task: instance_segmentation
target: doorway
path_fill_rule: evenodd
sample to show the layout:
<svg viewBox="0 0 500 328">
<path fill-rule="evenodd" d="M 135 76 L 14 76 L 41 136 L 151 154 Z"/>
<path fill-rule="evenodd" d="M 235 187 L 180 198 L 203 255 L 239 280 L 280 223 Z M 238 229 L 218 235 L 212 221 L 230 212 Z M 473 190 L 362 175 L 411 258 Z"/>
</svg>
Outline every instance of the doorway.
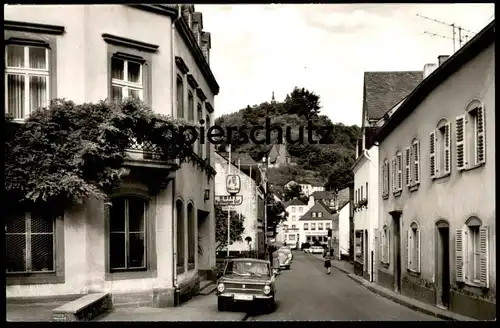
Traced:
<svg viewBox="0 0 500 328">
<path fill-rule="evenodd" d="M 441 220 L 436 223 L 437 232 L 436 245 L 437 243 L 436 252 L 436 274 L 437 290 L 436 297 L 437 295 L 436 305 L 447 308 L 449 307 L 450 281 L 450 250 L 449 243 L 450 245 L 449 227 L 448 222 Z"/>
<path fill-rule="evenodd" d="M 394 288 L 395 292 L 401 293 L 401 283 L 402 277 L 401 270 L 402 272 L 401 265 L 401 227 L 400 229 L 401 221 L 401 217 L 402 211 L 394 211 L 390 213 L 393 219 L 393 242 L 394 264 Z"/>
</svg>

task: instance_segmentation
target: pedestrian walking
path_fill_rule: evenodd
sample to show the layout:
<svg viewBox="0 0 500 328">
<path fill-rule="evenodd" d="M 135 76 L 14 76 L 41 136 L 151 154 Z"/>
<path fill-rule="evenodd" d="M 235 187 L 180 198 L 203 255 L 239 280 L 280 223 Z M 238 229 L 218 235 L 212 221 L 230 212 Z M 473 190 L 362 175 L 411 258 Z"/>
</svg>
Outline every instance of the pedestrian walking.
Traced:
<svg viewBox="0 0 500 328">
<path fill-rule="evenodd" d="M 331 257 L 328 250 L 325 250 L 324 255 L 323 253 L 324 262 L 324 266 L 327 270 L 327 274 L 330 274 L 331 266 Z"/>
</svg>

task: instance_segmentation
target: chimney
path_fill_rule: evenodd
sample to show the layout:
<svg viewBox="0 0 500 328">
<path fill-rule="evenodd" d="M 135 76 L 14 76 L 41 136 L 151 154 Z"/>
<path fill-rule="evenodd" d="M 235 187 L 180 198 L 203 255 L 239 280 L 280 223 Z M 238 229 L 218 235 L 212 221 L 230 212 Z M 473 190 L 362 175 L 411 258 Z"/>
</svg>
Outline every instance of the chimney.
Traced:
<svg viewBox="0 0 500 328">
<path fill-rule="evenodd" d="M 437 70 L 438 64 L 433 63 L 429 63 L 424 65 L 423 74 L 423 79 L 427 78 L 436 68 Z"/>
<path fill-rule="evenodd" d="M 438 65 L 440 66 L 451 56 L 447 55 L 442 55 L 438 56 Z"/>
<path fill-rule="evenodd" d="M 201 49 L 207 63 L 210 64 L 210 58 L 211 40 L 211 36 L 209 32 L 202 32 L 201 35 Z"/>
<path fill-rule="evenodd" d="M 201 35 L 203 28 L 202 12 L 194 12 L 193 15 L 193 21 L 192 30 L 196 41 L 199 46 L 201 46 Z"/>
<path fill-rule="evenodd" d="M 194 5 L 181 5 L 181 8 L 182 16 L 184 19 L 188 24 L 191 29 L 192 26 L 192 14 L 194 11 Z"/>
</svg>

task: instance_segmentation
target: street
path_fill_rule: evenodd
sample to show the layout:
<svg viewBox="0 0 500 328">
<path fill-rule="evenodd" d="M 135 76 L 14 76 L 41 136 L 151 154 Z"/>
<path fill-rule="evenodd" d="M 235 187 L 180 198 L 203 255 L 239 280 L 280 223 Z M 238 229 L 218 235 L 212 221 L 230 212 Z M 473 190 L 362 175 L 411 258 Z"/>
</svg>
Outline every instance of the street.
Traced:
<svg viewBox="0 0 500 328">
<path fill-rule="evenodd" d="M 335 268 L 331 269 L 331 274 L 327 275 L 322 261 L 312 255 L 305 254 L 301 252 L 294 252 L 294 259 L 291 270 L 282 272 L 277 278 L 276 312 L 268 314 L 258 313 L 246 306 L 236 306 L 226 312 L 218 312 L 217 307 L 217 297 L 213 294 L 206 296 L 198 296 L 179 307 L 163 309 L 144 308 L 140 309 L 118 309 L 97 319 L 97 321 L 281 321 L 285 320 L 344 321 L 348 320 L 365 321 L 440 321 L 440 319 L 417 312 L 389 300 L 370 291 L 349 278 L 346 274 Z"/>
<path fill-rule="evenodd" d="M 440 319 L 417 312 L 391 301 L 368 290 L 349 278 L 345 273 L 333 268 L 328 276 L 322 262 L 313 256 L 297 251 L 294 255 L 294 260 L 290 271 L 282 271 L 277 279 L 276 312 L 269 314 L 251 314 L 245 321 L 316 320 L 314 321 L 347 320 L 375 321 L 388 320 L 432 321 Z"/>
</svg>

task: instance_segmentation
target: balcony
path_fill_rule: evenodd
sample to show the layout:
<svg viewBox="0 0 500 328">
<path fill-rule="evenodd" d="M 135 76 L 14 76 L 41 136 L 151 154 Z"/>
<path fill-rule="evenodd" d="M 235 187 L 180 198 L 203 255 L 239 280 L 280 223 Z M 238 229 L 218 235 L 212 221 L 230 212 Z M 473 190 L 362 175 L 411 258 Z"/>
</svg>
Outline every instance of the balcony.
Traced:
<svg viewBox="0 0 500 328">
<path fill-rule="evenodd" d="M 167 168 L 176 169 L 180 164 L 179 159 L 173 157 L 175 156 L 165 156 L 164 152 L 160 148 L 149 141 L 145 141 L 140 143 L 133 139 L 134 140 L 130 148 L 126 150 L 127 158 L 124 163 L 129 166 L 138 166 L 158 168 Z"/>
</svg>

